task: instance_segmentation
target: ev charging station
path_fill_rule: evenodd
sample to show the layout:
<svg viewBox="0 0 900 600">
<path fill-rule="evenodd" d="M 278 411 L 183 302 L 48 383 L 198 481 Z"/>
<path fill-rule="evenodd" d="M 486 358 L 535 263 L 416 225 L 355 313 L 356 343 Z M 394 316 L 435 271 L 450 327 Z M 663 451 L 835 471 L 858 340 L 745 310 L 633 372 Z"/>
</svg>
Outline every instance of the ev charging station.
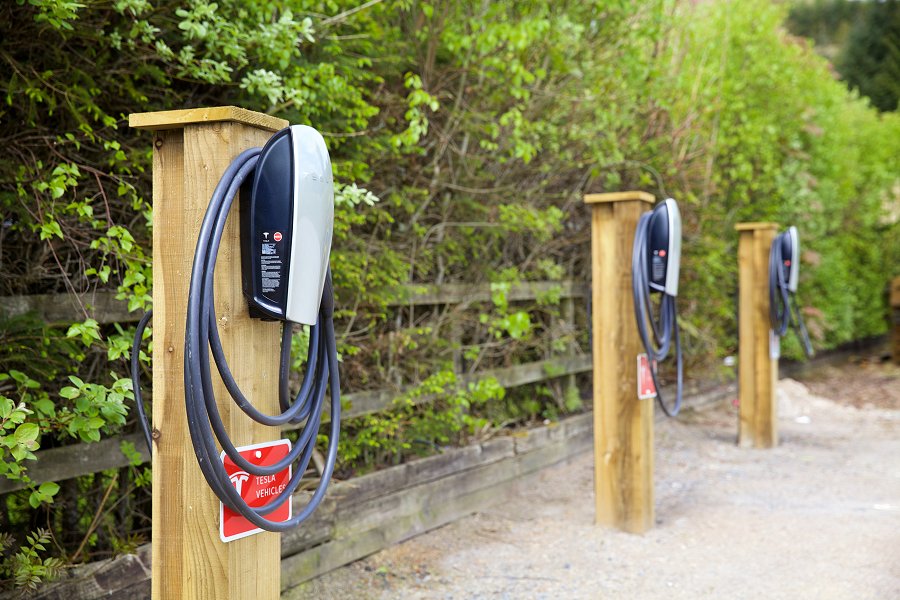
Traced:
<svg viewBox="0 0 900 600">
<path fill-rule="evenodd" d="M 666 414 L 674 415 L 680 406 L 682 377 L 680 343 L 675 310 L 681 249 L 681 221 L 676 202 L 670 199 L 647 211 L 655 202 L 654 196 L 644 191 L 586 194 L 583 201 L 591 206 L 593 406 L 596 522 L 634 533 L 643 533 L 654 525 L 653 454 L 653 397 L 657 399 Z M 674 349 L 677 361 L 678 383 L 676 398 L 670 409 L 658 394 L 656 367 Z"/>
<path fill-rule="evenodd" d="M 229 106 L 131 115 L 130 126 L 154 131 L 153 189 L 154 221 L 153 233 L 154 305 L 153 433 L 146 436 L 153 449 L 152 598 L 276 599 L 280 594 L 280 536 L 267 533 L 288 531 L 310 516 L 323 497 L 335 463 L 340 421 L 339 376 L 332 320 L 333 302 L 329 260 L 333 218 L 333 182 L 329 156 L 322 136 L 311 127 L 289 125 L 281 119 Z M 329 441 L 321 480 L 305 506 L 295 507 L 291 496 L 309 465 L 326 405 L 330 411 Z M 310 343 L 306 373 L 296 398 L 288 393 L 292 323 L 310 325 Z M 281 427 L 290 424 L 300 432 L 297 441 L 279 440 Z M 138 344 L 150 314 L 142 322 L 135 340 Z M 240 190 L 240 210 L 229 210 Z"/>
<path fill-rule="evenodd" d="M 676 300 L 678 289 L 681 249 L 681 217 L 677 202 L 670 197 L 641 216 L 636 229 L 632 262 L 632 283 L 636 322 L 645 351 L 645 358 L 639 357 L 639 370 L 644 368 L 649 372 L 653 386 L 642 386 L 639 372 L 639 398 L 655 397 L 661 409 L 669 417 L 677 416 L 681 406 L 683 391 L 683 368 L 680 335 L 677 319 Z M 657 375 L 658 363 L 666 359 L 673 343 L 676 363 L 676 396 L 671 408 L 664 402 Z M 652 297 L 655 293 L 659 295 L 659 317 L 655 317 Z"/>
<path fill-rule="evenodd" d="M 764 222 L 748 222 L 735 225 L 739 235 L 738 255 L 739 271 L 739 421 L 738 444 L 743 447 L 770 448 L 778 445 L 775 392 L 780 354 L 780 338 L 785 334 L 792 319 L 791 300 L 798 287 L 800 258 L 799 234 L 795 226 L 778 235 L 778 224 Z M 793 310 L 807 357 L 812 355 L 812 348 L 799 311 Z"/>
</svg>

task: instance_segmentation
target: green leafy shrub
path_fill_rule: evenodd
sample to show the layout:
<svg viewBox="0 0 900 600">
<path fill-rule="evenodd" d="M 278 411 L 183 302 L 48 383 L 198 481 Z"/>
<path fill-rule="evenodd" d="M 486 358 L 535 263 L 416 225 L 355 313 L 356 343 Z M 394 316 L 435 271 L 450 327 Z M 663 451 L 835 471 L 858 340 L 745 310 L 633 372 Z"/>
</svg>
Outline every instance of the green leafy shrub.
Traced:
<svg viewBox="0 0 900 600">
<path fill-rule="evenodd" d="M 589 214 L 582 202 L 583 192 L 643 189 L 681 202 L 685 235 L 680 306 L 689 378 L 715 372 L 718 358 L 735 353 L 736 222 L 768 220 L 800 226 L 804 252 L 800 298 L 818 349 L 885 331 L 883 287 L 900 263 L 896 156 L 900 155 L 900 125 L 896 114 L 878 114 L 831 76 L 827 62 L 782 29 L 786 7 L 763 0 L 736 3 L 594 0 L 416 4 L 411 2 L 182 0 L 91 2 L 20 0 L 0 4 L 0 136 L 9 150 L 0 159 L 0 296 L 114 291 L 133 312 L 148 309 L 152 301 L 150 173 L 151 138 L 125 127 L 128 113 L 211 105 L 238 105 L 316 126 L 327 139 L 337 182 L 332 267 L 335 275 L 338 341 L 346 390 L 405 389 L 391 411 L 350 420 L 341 447 L 342 475 L 347 476 L 581 409 L 579 390 L 556 381 L 506 390 L 489 378 L 463 385 L 470 374 L 587 350 L 586 327 L 561 326 L 562 290 L 554 288 L 533 301 L 510 300 L 512 286 L 533 281 L 589 278 Z M 79 299 L 81 316 L 61 330 L 27 315 L 0 319 L 0 475 L 25 483 L 25 489 L 4 496 L 4 576 L 14 584 L 13 556 L 24 555 L 22 586 L 56 575 L 54 559 L 73 562 L 132 548 L 148 535 L 149 473 L 132 447 L 122 446 L 132 464 L 118 470 L 37 486 L 27 478 L 35 452 L 134 431 L 133 394 L 125 377 L 133 327 L 99 321 Z M 398 305 L 401 284 L 490 284 L 491 300 L 432 306 Z M 292 341 L 296 369 L 303 365 L 309 332 L 300 330 Z M 48 523 L 59 546 L 47 547 L 36 527 Z M 800 349 L 788 338 L 784 354 L 796 356 Z"/>
</svg>

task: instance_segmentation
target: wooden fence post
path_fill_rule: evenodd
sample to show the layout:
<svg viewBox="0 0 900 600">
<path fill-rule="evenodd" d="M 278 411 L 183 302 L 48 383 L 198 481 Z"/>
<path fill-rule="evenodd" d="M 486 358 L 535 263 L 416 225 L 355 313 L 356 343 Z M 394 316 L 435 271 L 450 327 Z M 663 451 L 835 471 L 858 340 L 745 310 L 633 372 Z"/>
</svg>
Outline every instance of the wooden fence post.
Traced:
<svg viewBox="0 0 900 600">
<path fill-rule="evenodd" d="M 770 322 L 769 279 L 768 275 L 770 249 L 777 232 L 777 223 L 738 223 L 735 228 L 739 233 L 738 259 L 739 267 L 739 429 L 738 443 L 742 447 L 772 448 L 778 444 L 775 393 L 778 370 L 778 341 L 775 337 Z"/>
<path fill-rule="evenodd" d="M 595 498 L 597 523 L 636 533 L 647 531 L 654 524 L 653 461 L 653 400 L 639 400 L 637 392 L 637 355 L 643 351 L 636 325 L 633 303 L 631 268 L 634 236 L 639 216 L 654 203 L 654 197 L 645 191 L 585 195 L 584 202 L 592 206 L 592 329 L 594 420 Z"/>
<path fill-rule="evenodd" d="M 891 328 L 892 350 L 893 363 L 900 365 L 900 275 L 892 279 L 890 291 Z"/>
<path fill-rule="evenodd" d="M 567 335 L 572 335 L 572 338 L 567 345 L 566 354 L 567 357 L 575 357 L 577 354 L 578 343 L 575 334 L 577 330 L 575 323 L 575 304 L 572 297 L 566 297 L 563 301 L 563 317 L 565 324 Z M 565 376 L 563 388 L 564 399 L 568 400 L 571 394 L 578 394 L 577 382 L 575 373 L 570 373 Z"/>
<path fill-rule="evenodd" d="M 185 322 L 191 266 L 199 228 L 214 188 L 229 163 L 244 149 L 265 144 L 272 133 L 289 125 L 284 120 L 234 107 L 218 107 L 130 115 L 130 126 L 154 131 L 153 170 L 153 423 L 154 427 L 152 545 L 152 599 L 157 600 L 201 599 L 205 600 L 276 599 L 280 593 L 280 534 L 265 532 L 224 544 L 219 537 L 219 501 L 206 484 L 191 446 L 185 410 L 183 370 Z M 215 299 L 219 330 L 228 361 L 237 382 L 258 409 L 268 413 L 279 412 L 277 396 L 280 324 L 251 320 L 242 294 L 238 218 L 236 204 L 229 216 L 223 236 L 215 277 Z M 236 446 L 278 439 L 280 430 L 255 423 L 234 406 L 214 370 L 214 389 L 224 422 Z"/>
</svg>

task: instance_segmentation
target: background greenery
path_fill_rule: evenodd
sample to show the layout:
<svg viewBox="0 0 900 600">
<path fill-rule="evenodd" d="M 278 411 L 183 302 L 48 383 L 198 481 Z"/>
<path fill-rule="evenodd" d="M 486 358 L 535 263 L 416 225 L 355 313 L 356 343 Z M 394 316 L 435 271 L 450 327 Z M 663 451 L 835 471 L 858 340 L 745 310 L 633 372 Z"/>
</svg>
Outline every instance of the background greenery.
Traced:
<svg viewBox="0 0 900 600">
<path fill-rule="evenodd" d="M 736 235 L 732 227 L 739 221 L 771 220 L 800 227 L 804 251 L 800 301 L 817 349 L 881 333 L 886 328 L 884 288 L 898 264 L 900 122 L 896 110 L 897 2 L 882 3 L 892 17 L 847 26 L 847 40 L 887 41 L 889 75 L 866 75 L 894 93 L 893 102 L 850 77 L 851 92 L 808 41 L 785 32 L 786 7 L 764 0 L 700 3 L 672 0 L 466 2 L 239 0 L 20 0 L 0 4 L 0 212 L 0 296 L 115 289 L 135 312 L 150 306 L 150 137 L 127 128 L 128 113 L 231 103 L 318 127 L 330 147 L 338 186 L 333 258 L 344 378 L 347 390 L 375 389 L 405 381 L 421 384 L 397 400 L 397 410 L 349 422 L 341 452 L 343 477 L 438 447 L 580 409 L 581 400 L 552 386 L 507 391 L 491 380 L 457 386 L 454 355 L 468 372 L 538 359 L 574 341 L 587 351 L 587 336 L 559 328 L 559 299 L 550 296 L 531 303 L 510 303 L 505 296 L 512 282 L 588 278 L 589 222 L 581 198 L 584 192 L 642 189 L 679 199 L 685 223 L 680 308 L 689 378 L 715 374 L 723 356 L 735 354 Z M 0 314 L 0 475 L 25 480 L 34 451 L 134 430 L 127 366 L 131 325 L 101 325 L 90 319 L 66 327 Z M 149 537 L 149 470 L 136 458 L 132 467 L 9 493 L 0 504 L 0 574 L 10 585 L 31 586 L 58 573 L 64 565 L 129 550 Z M 444 283 L 491 282 L 493 300 L 470 311 L 388 308 L 401 282 Z M 838 64 L 860 62 L 850 44 Z M 795 339 L 787 337 L 785 353 L 799 356 Z M 427 393 L 436 401 L 418 407 L 412 400 Z"/>
<path fill-rule="evenodd" d="M 842 0 L 816 0 L 798 3 L 792 7 L 786 23 L 792 32 L 814 40 L 817 52 L 831 59 L 840 75 L 850 86 L 871 99 L 873 106 L 883 111 L 896 111 L 900 97 L 900 0 L 860 1 Z"/>
</svg>

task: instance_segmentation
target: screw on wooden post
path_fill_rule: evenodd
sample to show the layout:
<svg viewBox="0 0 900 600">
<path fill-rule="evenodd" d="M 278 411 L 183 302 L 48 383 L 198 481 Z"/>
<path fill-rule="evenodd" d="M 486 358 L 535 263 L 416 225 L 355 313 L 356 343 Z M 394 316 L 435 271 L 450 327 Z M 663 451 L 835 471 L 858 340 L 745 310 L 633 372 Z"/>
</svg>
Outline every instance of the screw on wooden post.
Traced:
<svg viewBox="0 0 900 600">
<path fill-rule="evenodd" d="M 777 223 L 738 223 L 735 228 L 739 233 L 738 259 L 739 269 L 739 426 L 738 444 L 743 447 L 771 448 L 777 445 L 775 390 L 778 370 L 777 343 L 770 323 L 769 268 L 770 249 L 777 232 Z"/>
<path fill-rule="evenodd" d="M 153 378 L 153 424 L 156 435 L 153 456 L 152 572 L 152 599 L 276 599 L 280 593 L 280 535 L 266 532 L 224 544 L 219 537 L 219 501 L 207 485 L 195 459 L 187 427 L 183 368 L 185 324 L 191 266 L 200 225 L 216 183 L 230 162 L 243 150 L 264 144 L 273 133 L 289 125 L 284 120 L 234 107 L 209 108 L 134 114 L 128 119 L 131 127 L 155 131 L 153 158 L 153 348 L 169 350 L 154 353 Z M 280 324 L 251 320 L 242 294 L 238 216 L 236 204 L 227 219 L 215 275 L 215 306 L 224 349 L 235 380 L 260 411 L 278 413 L 278 375 Z M 244 445 L 277 439 L 280 431 L 254 422 L 233 406 L 229 395 L 214 370 L 214 389 L 221 415 L 236 445 Z"/>
<path fill-rule="evenodd" d="M 584 201 L 592 207 L 591 225 L 592 247 L 592 326 L 596 522 L 639 534 L 650 529 L 654 521 L 653 462 L 653 400 L 638 400 L 637 387 L 637 355 L 643 352 L 635 321 L 631 270 L 634 236 L 639 217 L 654 201 L 654 196 L 644 191 L 585 195 Z"/>
</svg>

